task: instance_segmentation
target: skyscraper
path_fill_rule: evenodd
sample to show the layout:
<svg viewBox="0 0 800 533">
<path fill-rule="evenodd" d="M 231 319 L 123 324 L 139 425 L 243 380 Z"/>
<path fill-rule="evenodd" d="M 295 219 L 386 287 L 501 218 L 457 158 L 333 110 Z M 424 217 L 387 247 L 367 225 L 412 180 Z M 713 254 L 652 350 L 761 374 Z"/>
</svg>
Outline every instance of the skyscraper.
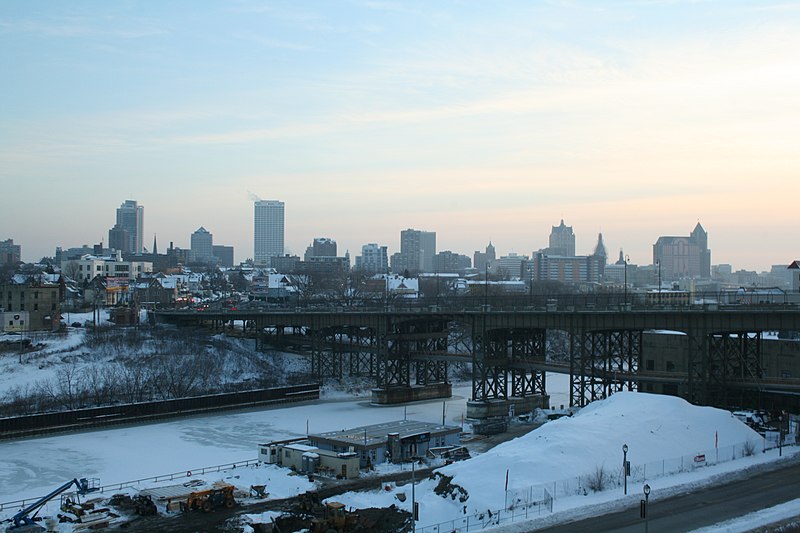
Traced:
<svg viewBox="0 0 800 533">
<path fill-rule="evenodd" d="M 433 232 L 408 229 L 401 231 L 401 237 L 400 252 L 392 255 L 392 268 L 395 273 L 401 274 L 406 270 L 410 273 L 429 272 L 433 272 L 433 258 L 436 254 L 436 233 Z"/>
<path fill-rule="evenodd" d="M 254 261 L 257 266 L 271 266 L 271 258 L 283 256 L 284 252 L 284 203 L 276 200 L 259 200 L 255 202 L 254 223 Z"/>
<path fill-rule="evenodd" d="M 361 255 L 356 257 L 356 270 L 368 273 L 385 273 L 388 268 L 388 254 L 386 246 L 380 246 L 376 243 L 370 243 L 362 246 Z"/>
<path fill-rule="evenodd" d="M 711 252 L 708 248 L 708 237 L 706 232 L 699 222 L 688 237 L 678 236 L 661 236 L 653 246 L 653 263 L 659 267 L 660 275 L 664 281 L 669 281 L 687 278 L 710 278 L 711 268 Z"/>
<path fill-rule="evenodd" d="M 191 236 L 191 254 L 194 262 L 205 263 L 212 261 L 214 256 L 213 249 L 213 235 L 203 227 L 199 227 Z"/>
<path fill-rule="evenodd" d="M 112 230 L 119 235 L 123 230 L 127 232 L 127 242 L 126 247 L 120 251 L 140 254 L 143 250 L 143 206 L 138 205 L 137 201 L 131 200 L 126 200 L 116 211 L 116 225 Z"/>
<path fill-rule="evenodd" d="M 563 218 L 559 226 L 553 226 L 549 239 L 549 248 L 545 251 L 550 255 L 568 257 L 575 257 L 575 236 L 571 226 L 565 226 Z"/>
</svg>

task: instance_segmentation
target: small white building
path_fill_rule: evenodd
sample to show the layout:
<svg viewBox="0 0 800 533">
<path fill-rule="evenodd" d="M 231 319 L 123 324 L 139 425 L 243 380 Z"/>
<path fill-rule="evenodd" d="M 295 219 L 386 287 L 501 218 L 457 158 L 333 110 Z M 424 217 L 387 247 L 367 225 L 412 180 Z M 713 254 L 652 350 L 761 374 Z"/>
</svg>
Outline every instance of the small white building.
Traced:
<svg viewBox="0 0 800 533">
<path fill-rule="evenodd" d="M 264 463 L 280 465 L 305 474 L 319 474 L 346 479 L 352 479 L 359 477 L 359 466 L 360 460 L 358 454 L 351 452 L 337 452 L 320 449 L 302 442 L 292 441 L 282 441 L 259 445 L 259 460 Z"/>
</svg>

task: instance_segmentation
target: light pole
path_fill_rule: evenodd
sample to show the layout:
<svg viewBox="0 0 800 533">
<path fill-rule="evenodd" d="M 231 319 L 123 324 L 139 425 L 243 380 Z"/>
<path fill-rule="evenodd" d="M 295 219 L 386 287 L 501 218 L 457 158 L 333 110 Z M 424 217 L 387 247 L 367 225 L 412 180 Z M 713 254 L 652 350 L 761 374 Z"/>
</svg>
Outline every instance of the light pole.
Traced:
<svg viewBox="0 0 800 533">
<path fill-rule="evenodd" d="M 627 254 L 624 259 L 624 298 L 625 310 L 627 310 L 628 301 L 628 297 L 627 292 L 628 292 L 627 277 L 627 268 L 629 260 L 629 256 Z"/>
<path fill-rule="evenodd" d="M 644 484 L 643 491 L 645 496 L 643 512 L 645 520 L 645 533 L 648 533 L 649 525 L 648 521 L 649 521 L 647 513 L 647 509 L 650 491 L 650 487 L 649 484 Z"/>
<path fill-rule="evenodd" d="M 623 468 L 624 490 L 624 495 L 627 495 L 627 487 L 628 467 L 627 456 L 628 448 L 627 444 L 623 444 L 622 448 L 623 452 Z"/>
<path fill-rule="evenodd" d="M 489 262 L 487 261 L 485 265 L 485 283 L 484 288 L 485 286 L 484 295 L 484 311 L 485 313 L 488 309 L 488 274 Z"/>
<path fill-rule="evenodd" d="M 418 517 L 415 499 L 415 470 L 416 458 L 412 456 L 412 518 L 412 532 L 416 533 L 416 522 Z"/>
<path fill-rule="evenodd" d="M 658 296 L 659 296 L 658 301 L 659 305 L 661 302 L 661 289 L 662 285 L 661 276 L 661 266 L 660 259 L 656 259 L 656 264 L 658 268 Z"/>
</svg>

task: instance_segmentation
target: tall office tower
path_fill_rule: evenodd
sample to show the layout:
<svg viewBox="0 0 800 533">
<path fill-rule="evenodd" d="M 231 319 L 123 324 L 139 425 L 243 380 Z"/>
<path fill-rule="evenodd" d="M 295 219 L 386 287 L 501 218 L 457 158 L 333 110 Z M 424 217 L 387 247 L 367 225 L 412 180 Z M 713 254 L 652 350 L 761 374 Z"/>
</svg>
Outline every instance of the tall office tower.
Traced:
<svg viewBox="0 0 800 533">
<path fill-rule="evenodd" d="M 566 226 L 562 218 L 560 226 L 553 226 L 549 239 L 549 247 L 546 254 L 556 256 L 571 257 L 575 257 L 575 236 L 571 226 Z"/>
<path fill-rule="evenodd" d="M 653 246 L 653 259 L 654 265 L 658 265 L 660 276 L 663 281 L 671 281 L 686 278 L 710 278 L 711 270 L 711 252 L 707 247 L 708 239 L 707 234 L 699 222 L 688 237 L 666 236 L 661 236 Z"/>
<path fill-rule="evenodd" d="M 473 255 L 473 267 L 479 271 L 483 271 L 490 267 L 496 260 L 496 255 L 495 248 L 490 240 L 484 251 L 486 252 L 475 251 Z"/>
<path fill-rule="evenodd" d="M 19 263 L 21 260 L 21 245 L 15 245 L 12 238 L 4 241 L 0 241 L 0 265 L 13 264 Z"/>
<path fill-rule="evenodd" d="M 115 224 L 115 226 L 110 229 L 108 235 L 108 248 L 124 252 L 129 252 L 130 243 L 128 231 L 119 224 Z"/>
<path fill-rule="evenodd" d="M 254 233 L 254 263 L 259 266 L 271 266 L 271 258 L 283 256 L 284 252 L 284 203 L 276 200 L 260 200 L 255 202 Z"/>
<path fill-rule="evenodd" d="M 208 263 L 212 261 L 214 257 L 213 248 L 213 235 L 203 227 L 199 227 L 191 236 L 191 255 L 194 262 Z"/>
<path fill-rule="evenodd" d="M 411 273 L 428 272 L 433 272 L 433 258 L 436 254 L 436 233 L 433 232 L 408 229 L 401 231 L 401 244 L 399 253 L 393 255 L 393 269 L 395 273 L 402 273 L 407 270 Z"/>
<path fill-rule="evenodd" d="M 143 207 L 133 200 L 126 200 L 116 211 L 116 224 L 115 228 L 124 230 L 128 232 L 127 246 L 120 251 L 129 252 L 140 254 L 143 250 Z"/>
<path fill-rule="evenodd" d="M 388 254 L 386 246 L 380 246 L 375 243 L 362 245 L 361 255 L 356 257 L 356 270 L 368 273 L 386 273 L 388 266 Z"/>
<path fill-rule="evenodd" d="M 305 253 L 304 260 L 309 261 L 314 257 L 337 257 L 337 242 L 331 239 L 324 237 L 316 237 L 313 241 L 312 245 L 308 247 Z"/>
</svg>

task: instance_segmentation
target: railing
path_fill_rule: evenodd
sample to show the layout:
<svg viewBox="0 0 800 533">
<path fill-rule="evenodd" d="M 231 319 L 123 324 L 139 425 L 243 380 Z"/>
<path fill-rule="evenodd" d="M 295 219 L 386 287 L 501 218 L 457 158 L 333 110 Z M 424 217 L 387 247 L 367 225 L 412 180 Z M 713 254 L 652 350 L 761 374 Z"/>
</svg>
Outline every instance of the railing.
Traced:
<svg viewBox="0 0 800 533">
<path fill-rule="evenodd" d="M 147 482 L 155 483 L 164 481 L 189 478 L 195 475 L 202 475 L 212 472 L 216 472 L 254 465 L 259 463 L 259 459 L 248 459 L 248 460 L 203 467 L 180 472 L 161 475 L 138 479 L 119 483 L 100 486 L 94 493 L 103 493 L 113 491 L 120 491 L 126 488 L 137 486 Z M 0 503 L 0 512 L 9 508 L 24 507 L 43 498 L 40 496 Z"/>
<path fill-rule="evenodd" d="M 494 511 L 488 510 L 484 512 L 479 512 L 439 523 L 422 527 L 417 526 L 415 530 L 419 533 L 450 533 L 455 532 L 464 533 L 482 530 L 487 528 L 531 519 L 535 516 L 539 516 L 543 513 L 552 513 L 553 499 L 545 489 L 542 499 L 530 501 L 525 506 L 516 506 Z"/>
<path fill-rule="evenodd" d="M 476 513 L 423 527 L 417 527 L 416 531 L 424 533 L 463 533 L 480 530 L 492 526 L 530 519 L 545 512 L 552 512 L 554 500 L 558 497 L 567 497 L 618 489 L 623 486 L 623 474 L 621 465 L 618 469 L 607 469 L 600 467 L 593 473 L 508 491 L 506 495 L 507 507 L 501 510 Z M 764 437 L 761 442 L 751 441 L 677 457 L 632 466 L 628 483 L 643 483 L 653 479 L 739 459 L 784 446 L 797 445 L 795 435 L 787 435 L 781 444 L 776 438 Z"/>
<path fill-rule="evenodd" d="M 216 302 L 185 311 L 209 313 L 278 312 L 296 311 L 305 312 L 329 312 L 333 310 L 341 312 L 370 312 L 388 310 L 395 312 L 512 311 L 539 311 L 543 312 L 586 311 L 676 310 L 731 309 L 756 309 L 773 310 L 787 308 L 797 308 L 798 301 L 785 292 L 765 294 L 758 297 L 726 291 L 709 292 L 679 293 L 673 291 L 655 292 L 630 292 L 626 295 L 622 292 L 545 294 L 527 294 L 523 292 L 508 294 L 490 294 L 495 290 L 490 283 L 488 295 L 478 290 L 470 294 L 408 297 L 398 296 L 380 296 L 343 299 L 321 297 L 303 300 L 292 298 L 276 303 L 256 301 L 236 303 L 235 307 Z"/>
</svg>

